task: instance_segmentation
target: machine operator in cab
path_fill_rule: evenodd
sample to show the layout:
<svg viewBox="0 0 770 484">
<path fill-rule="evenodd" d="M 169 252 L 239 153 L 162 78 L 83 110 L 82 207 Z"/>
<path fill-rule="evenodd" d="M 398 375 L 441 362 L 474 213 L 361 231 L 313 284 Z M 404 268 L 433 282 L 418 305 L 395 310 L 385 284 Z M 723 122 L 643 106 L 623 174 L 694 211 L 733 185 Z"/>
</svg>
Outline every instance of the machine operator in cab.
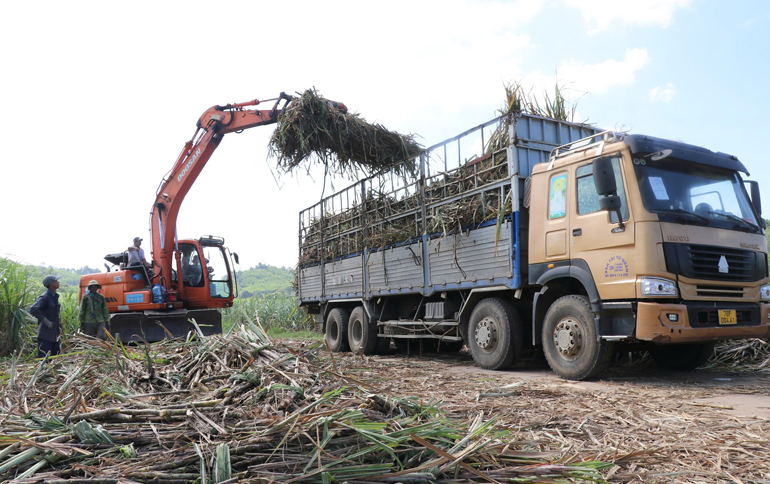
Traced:
<svg viewBox="0 0 770 484">
<path fill-rule="evenodd" d="M 128 254 L 128 259 L 127 268 L 141 268 L 140 272 L 144 281 L 146 286 L 149 287 L 150 283 L 149 277 L 152 265 L 146 261 L 144 250 L 141 247 L 142 238 L 138 237 L 134 237 L 132 246 L 129 246 L 127 250 Z"/>
</svg>

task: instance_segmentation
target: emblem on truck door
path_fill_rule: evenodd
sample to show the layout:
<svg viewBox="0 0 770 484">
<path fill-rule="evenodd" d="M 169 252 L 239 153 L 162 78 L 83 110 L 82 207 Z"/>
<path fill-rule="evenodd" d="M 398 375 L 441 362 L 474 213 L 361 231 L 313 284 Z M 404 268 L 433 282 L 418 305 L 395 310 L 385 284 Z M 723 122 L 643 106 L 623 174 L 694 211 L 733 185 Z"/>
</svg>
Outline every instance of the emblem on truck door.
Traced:
<svg viewBox="0 0 770 484">
<path fill-rule="evenodd" d="M 718 268 L 720 273 L 728 273 L 729 267 L 725 256 L 723 254 L 720 259 L 718 264 Z"/>
</svg>

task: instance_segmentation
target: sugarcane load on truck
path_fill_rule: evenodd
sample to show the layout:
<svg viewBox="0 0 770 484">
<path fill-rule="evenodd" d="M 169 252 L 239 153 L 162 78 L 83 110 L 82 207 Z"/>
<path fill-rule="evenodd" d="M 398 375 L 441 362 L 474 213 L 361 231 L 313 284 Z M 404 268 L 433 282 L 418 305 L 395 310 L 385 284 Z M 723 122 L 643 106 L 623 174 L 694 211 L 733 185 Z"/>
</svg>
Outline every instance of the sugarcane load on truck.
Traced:
<svg viewBox="0 0 770 484">
<path fill-rule="evenodd" d="M 416 157 L 365 178 L 299 213 L 298 303 L 316 316 L 332 349 L 367 354 L 385 351 L 393 343 L 400 349 L 458 351 L 467 344 L 477 366 L 488 369 L 507 369 L 529 348 L 541 348 L 552 369 L 563 378 L 580 380 L 595 377 L 605 369 L 616 351 L 645 348 L 664 369 L 692 369 L 706 362 L 718 340 L 767 337 L 770 326 L 767 250 L 758 183 L 744 180 L 747 168 L 734 156 L 683 143 L 642 135 L 597 130 L 593 127 L 513 111 L 429 148 Z"/>
</svg>

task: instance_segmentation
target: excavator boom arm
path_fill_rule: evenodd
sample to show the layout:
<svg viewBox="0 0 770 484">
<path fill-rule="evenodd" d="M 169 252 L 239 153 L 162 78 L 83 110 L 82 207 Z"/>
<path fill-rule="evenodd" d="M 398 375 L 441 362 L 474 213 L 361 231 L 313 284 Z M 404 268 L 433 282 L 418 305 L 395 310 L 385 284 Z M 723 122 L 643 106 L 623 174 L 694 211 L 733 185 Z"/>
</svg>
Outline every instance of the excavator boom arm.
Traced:
<svg viewBox="0 0 770 484">
<path fill-rule="evenodd" d="M 280 112 L 279 105 L 284 101 L 283 110 L 293 98 L 283 93 L 278 97 L 270 101 L 275 101 L 273 108 L 268 110 L 248 109 L 261 103 L 257 100 L 222 106 L 215 106 L 205 111 L 198 121 L 196 131 L 192 139 L 186 143 L 172 169 L 162 183 L 156 195 L 151 215 L 152 251 L 153 260 L 160 268 L 162 274 L 170 281 L 176 235 L 176 221 L 182 202 L 225 134 L 241 131 L 245 129 L 277 123 Z"/>
</svg>

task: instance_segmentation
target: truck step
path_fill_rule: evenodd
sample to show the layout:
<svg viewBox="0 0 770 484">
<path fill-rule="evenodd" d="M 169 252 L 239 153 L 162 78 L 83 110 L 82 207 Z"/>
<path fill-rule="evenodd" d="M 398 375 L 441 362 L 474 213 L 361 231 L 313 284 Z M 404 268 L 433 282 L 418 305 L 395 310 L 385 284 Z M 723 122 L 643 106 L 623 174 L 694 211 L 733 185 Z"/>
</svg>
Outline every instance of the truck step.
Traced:
<svg viewBox="0 0 770 484">
<path fill-rule="evenodd" d="M 439 327 L 455 327 L 459 325 L 459 321 L 453 320 L 431 321 L 423 321 L 415 320 L 417 321 L 405 320 L 394 320 L 392 321 L 383 321 L 377 322 L 378 326 L 407 327 L 412 327 L 424 329 Z"/>
</svg>

